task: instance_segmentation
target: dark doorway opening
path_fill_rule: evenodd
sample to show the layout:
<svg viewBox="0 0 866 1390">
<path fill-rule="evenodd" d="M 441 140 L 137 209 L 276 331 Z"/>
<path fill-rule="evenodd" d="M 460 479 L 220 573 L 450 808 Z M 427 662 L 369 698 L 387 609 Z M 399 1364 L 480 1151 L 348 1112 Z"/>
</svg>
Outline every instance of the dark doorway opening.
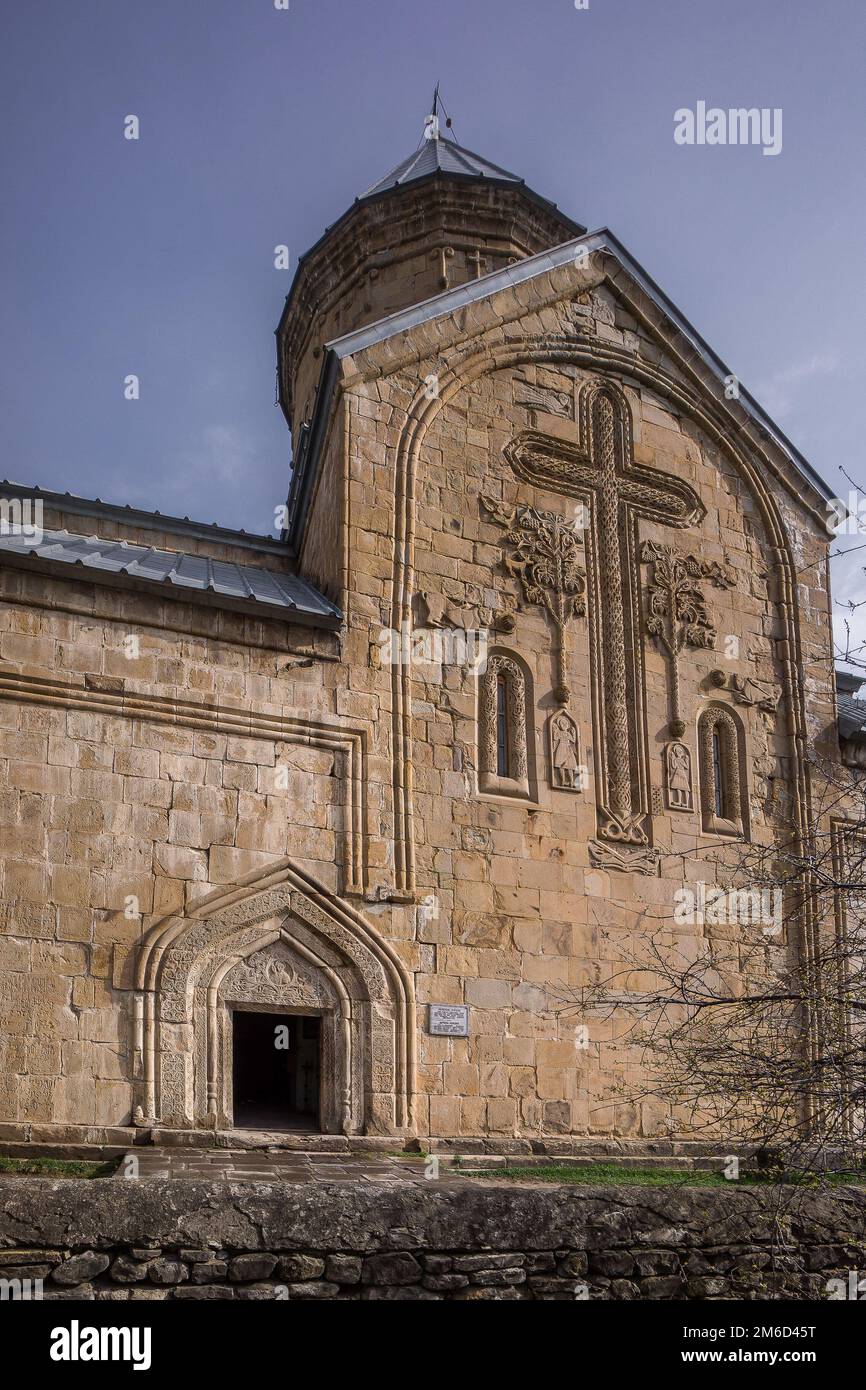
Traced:
<svg viewBox="0 0 866 1390">
<path fill-rule="evenodd" d="M 319 1107 L 321 1020 L 317 1017 L 233 1010 L 233 1119 L 235 1127 L 259 1129 L 315 1131 L 319 1129 Z"/>
</svg>

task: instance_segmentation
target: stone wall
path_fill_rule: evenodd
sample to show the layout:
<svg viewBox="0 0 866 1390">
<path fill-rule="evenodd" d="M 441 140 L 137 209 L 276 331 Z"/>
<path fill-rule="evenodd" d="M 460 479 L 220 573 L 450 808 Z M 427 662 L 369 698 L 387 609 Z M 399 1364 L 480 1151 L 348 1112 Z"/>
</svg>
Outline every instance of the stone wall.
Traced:
<svg viewBox="0 0 866 1390">
<path fill-rule="evenodd" d="M 0 1013 L 0 1121 L 13 1125 L 129 1126 L 133 1104 L 130 1042 L 135 954 L 149 927 L 208 891 L 293 857 L 329 889 L 338 890 L 340 865 L 347 861 L 349 779 L 341 744 L 352 724 L 330 716 L 341 666 L 309 655 L 336 639 L 282 623 L 282 651 L 269 646 L 264 624 L 238 614 L 197 612 L 211 634 L 179 637 L 170 624 L 182 620 L 189 606 L 0 568 Z M 90 603 L 91 615 L 67 610 Z"/>
<path fill-rule="evenodd" d="M 277 932 L 311 949 L 285 879 L 305 875 L 305 926 L 317 932 L 319 965 L 346 973 L 340 1029 L 346 1097 L 331 1086 L 322 1111 L 350 1133 L 518 1139 L 566 1135 L 642 1138 L 688 1135 L 690 1116 L 646 1096 L 641 1051 L 625 1034 L 628 1017 L 582 1020 L 569 1008 L 585 986 L 632 971 L 631 989 L 653 988 L 652 948 L 689 963 L 711 946 L 738 977 L 737 950 L 758 943 L 773 969 L 798 942 L 751 925 L 672 920 L 682 886 L 737 875 L 738 837 L 706 828 L 712 800 L 699 776 L 701 713 L 720 709 L 743 736 L 737 775 L 742 826 L 758 847 L 790 836 L 787 806 L 803 830 L 813 823 L 801 754 L 834 725 L 823 518 L 782 452 L 750 419 L 610 255 L 597 266 L 553 269 L 340 359 L 340 389 L 312 499 L 302 567 L 345 607 L 345 632 L 327 632 L 0 566 L 0 1136 L 26 1141 L 121 1143 L 132 1121 L 205 1131 L 228 1127 L 231 1007 L 218 970 L 235 952 L 269 951 Z M 578 536 L 587 603 L 567 619 L 567 649 L 558 662 L 556 626 L 522 571 L 502 516 L 525 507 L 575 525 L 587 403 L 600 379 L 621 404 L 622 462 L 644 499 L 627 565 L 595 560 L 591 532 Z M 493 788 L 481 778 L 485 696 L 471 659 L 409 660 L 391 644 L 411 629 L 438 638 L 487 631 L 496 654 L 525 673 L 521 731 L 527 786 Z M 706 640 L 679 650 L 679 720 L 672 719 L 673 665 L 648 626 L 647 594 L 662 582 L 637 541 L 673 547 L 703 593 Z M 599 838 L 614 765 L 652 842 L 634 856 Z M 564 785 L 554 773 L 553 722 L 565 686 L 584 780 Z M 633 725 L 610 746 L 599 721 L 619 666 Z M 468 1037 L 432 1035 L 429 1004 L 467 1006 Z M 321 366 L 297 321 L 285 351 L 305 355 L 298 400 L 310 398 Z M 651 500 L 675 484 L 700 504 L 678 528 Z M 670 736 L 682 724 L 675 747 L 692 769 L 686 804 L 671 804 Z M 594 636 L 614 579 L 628 616 L 615 640 Z M 403 271 L 392 261 L 394 300 L 358 299 L 361 316 L 404 303 Z M 524 451 L 526 437 L 545 440 L 538 470 Z M 425 277 L 439 274 L 419 229 Z M 288 984 L 266 1002 L 295 1008 Z M 259 552 L 238 537 L 224 558 Z M 197 550 L 218 556 L 221 540 L 203 536 Z M 151 934 L 177 953 L 150 951 Z M 535 234 L 502 255 L 533 249 Z"/>
<path fill-rule="evenodd" d="M 582 1188 L 532 1186 L 205 1184 L 189 1181 L 107 1179 L 89 1182 L 10 1179 L 0 1189 L 0 1280 L 42 1280 L 45 1298 L 104 1299 L 184 1299 L 589 1300 L 825 1299 L 830 1278 L 848 1283 L 849 1270 L 866 1270 L 866 1191 L 840 1187 L 830 1193 L 777 1190 Z"/>
<path fill-rule="evenodd" d="M 791 690 L 783 634 L 801 622 L 815 653 L 830 651 L 821 547 L 808 510 L 783 503 L 803 585 L 797 611 L 785 606 L 780 572 L 771 572 L 769 523 L 752 481 L 698 415 L 662 399 L 663 383 L 642 371 L 641 354 L 651 355 L 651 336 L 618 288 L 601 282 L 584 290 L 564 278 L 495 294 L 469 329 L 458 314 L 440 316 L 412 341 L 425 355 L 389 341 L 354 355 L 347 389 L 352 410 L 353 470 L 347 519 L 351 576 L 347 612 L 350 640 L 376 638 L 369 611 L 377 601 L 392 630 L 399 628 L 390 570 L 374 562 L 403 515 L 413 538 L 413 574 L 401 577 L 403 604 L 435 640 L 468 630 L 489 633 L 491 653 L 524 670 L 525 787 L 483 787 L 480 680 L 470 660 L 414 661 L 377 682 L 383 713 L 393 686 L 393 748 L 406 794 L 395 818 L 396 863 L 402 838 L 414 848 L 414 890 L 433 906 L 414 923 L 423 965 L 415 980 L 419 1002 L 469 1006 L 469 1037 L 448 1039 L 419 1028 L 418 1133 L 432 1136 L 598 1134 L 641 1136 L 688 1132 L 689 1116 L 641 1092 L 642 1052 L 628 1042 L 629 1017 L 584 1020 L 555 1004 L 579 999 L 583 987 L 632 969 L 631 989 L 649 988 L 655 948 L 673 961 L 693 962 L 711 947 L 736 975 L 738 946 L 764 940 L 770 969 L 783 967 L 790 942 L 784 929 L 761 937 L 761 928 L 674 915 L 684 884 L 746 881 L 738 838 L 709 830 L 707 788 L 700 775 L 700 715 L 719 710 L 740 728 L 744 838 L 766 846 L 786 824 L 795 790 L 790 728 Z M 697 581 L 713 632 L 704 645 L 685 643 L 677 659 L 681 729 L 678 748 L 692 767 L 689 805 L 672 805 L 665 768 L 672 737 L 672 660 L 649 633 L 647 602 L 656 572 L 639 545 L 632 556 L 634 637 L 621 664 L 642 663 L 635 688 L 645 687 L 645 748 L 634 735 L 634 784 L 643 776 L 652 848 L 644 866 L 602 841 L 599 808 L 617 758 L 597 728 L 621 649 L 592 641 L 593 598 L 569 620 L 564 666 L 585 775 L 583 786 L 559 787 L 552 771 L 551 722 L 557 709 L 557 635 L 538 586 L 525 582 L 527 558 L 543 556 L 529 534 L 500 520 L 525 508 L 572 523 L 578 489 L 513 465 L 513 443 L 527 434 L 555 442 L 573 462 L 584 445 L 581 396 L 599 376 L 607 349 L 634 362 L 635 379 L 623 383 L 636 467 L 688 486 L 706 511 L 699 521 L 679 528 L 642 518 L 640 541 L 670 547 L 682 562 L 719 569 Z M 813 737 L 832 720 L 832 690 L 828 663 L 808 669 Z M 591 528 L 578 546 L 582 569 L 600 568 L 601 593 L 618 576 L 595 560 Z M 412 403 L 428 376 L 437 382 L 438 398 Z M 403 746 L 400 707 L 412 711 L 412 740 Z M 585 334 L 598 349 L 595 363 L 573 341 Z M 576 1046 L 574 1024 L 587 1021 L 589 1039 Z M 741 696 L 732 678 L 766 692 Z M 410 417 L 396 441 L 395 421 Z"/>
</svg>

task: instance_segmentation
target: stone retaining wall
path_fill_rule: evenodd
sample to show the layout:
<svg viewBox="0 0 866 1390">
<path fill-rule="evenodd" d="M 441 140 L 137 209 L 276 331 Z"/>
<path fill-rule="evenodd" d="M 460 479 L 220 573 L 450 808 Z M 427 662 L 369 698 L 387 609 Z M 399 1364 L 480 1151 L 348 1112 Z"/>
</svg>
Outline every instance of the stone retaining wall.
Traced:
<svg viewBox="0 0 866 1390">
<path fill-rule="evenodd" d="M 42 1280 L 42 1297 L 84 1299 L 409 1299 L 416 1300 L 828 1298 L 828 1281 L 866 1272 L 866 1191 L 850 1188 L 808 1193 L 780 1190 L 606 1188 L 430 1183 L 304 1185 L 113 1179 L 87 1181 L 13 1178 L 0 1181 L 0 1279 L 11 1280 L 10 1293 L 26 1290 L 26 1281 Z"/>
</svg>

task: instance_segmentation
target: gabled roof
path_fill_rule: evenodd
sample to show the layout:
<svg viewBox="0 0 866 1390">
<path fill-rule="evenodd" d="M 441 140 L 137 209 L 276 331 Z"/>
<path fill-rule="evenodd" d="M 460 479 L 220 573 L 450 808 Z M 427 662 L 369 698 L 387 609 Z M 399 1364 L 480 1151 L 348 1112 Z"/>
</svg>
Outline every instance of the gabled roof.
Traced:
<svg viewBox="0 0 866 1390">
<path fill-rule="evenodd" d="M 333 628 L 340 626 L 341 612 L 306 580 L 296 575 L 224 561 L 191 553 L 160 550 L 123 541 L 45 529 L 39 537 L 22 534 L 0 534 L 0 560 L 44 573 L 57 573 L 79 567 L 86 573 L 76 576 L 93 582 L 112 583 L 123 581 L 155 593 L 158 585 L 161 597 L 206 602 L 217 608 Z"/>
<path fill-rule="evenodd" d="M 375 184 L 358 196 L 360 200 L 376 196 L 393 188 L 439 173 L 463 176 L 475 179 L 491 179 L 501 182 L 511 182 L 519 185 L 524 182 L 520 177 L 486 160 L 482 157 L 462 147 L 454 141 L 437 137 L 425 138 L 417 149 Z"/>
<path fill-rule="evenodd" d="M 285 538 L 294 549 L 299 547 L 312 485 L 317 472 L 320 448 L 342 361 L 373 346 L 407 333 L 416 327 L 520 285 L 556 269 L 574 264 L 579 252 L 587 256 L 597 252 L 609 252 L 684 338 L 724 389 L 725 379 L 732 375 L 728 367 L 609 229 L 602 228 L 459 286 L 331 341 L 326 346 L 308 446 L 296 463 L 291 482 Z M 796 472 L 826 501 L 835 496 L 830 488 L 740 382 L 737 404 L 749 414 L 789 460 Z"/>
</svg>

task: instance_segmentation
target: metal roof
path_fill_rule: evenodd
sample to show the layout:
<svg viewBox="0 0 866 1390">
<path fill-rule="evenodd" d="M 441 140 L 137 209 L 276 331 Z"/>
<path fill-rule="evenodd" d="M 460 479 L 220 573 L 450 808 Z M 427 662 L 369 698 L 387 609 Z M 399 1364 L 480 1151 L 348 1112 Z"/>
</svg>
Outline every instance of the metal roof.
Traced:
<svg viewBox="0 0 866 1390">
<path fill-rule="evenodd" d="M 855 698 L 838 690 L 836 698 L 839 734 L 844 739 L 856 738 L 866 730 L 866 701 Z"/>
<path fill-rule="evenodd" d="M 235 547 L 289 554 L 282 542 L 273 537 L 222 526 L 216 522 L 210 523 L 196 522 L 187 516 L 181 517 L 142 509 L 126 504 L 115 504 L 99 499 L 87 499 L 67 491 L 62 493 L 42 488 L 37 485 L 22 484 L 4 478 L 0 483 L 0 496 L 40 501 L 57 511 L 96 518 L 116 519 L 124 523 L 209 540 L 228 541 Z"/>
<path fill-rule="evenodd" d="M 57 567 L 82 567 L 89 581 L 151 587 L 159 585 L 165 596 L 209 603 L 213 606 L 329 627 L 338 627 L 342 617 L 340 610 L 301 577 L 289 573 L 213 559 L 203 555 L 160 550 L 123 541 L 74 534 L 64 531 L 45 530 L 40 535 L 0 534 L 0 560 L 50 573 Z"/>
<path fill-rule="evenodd" d="M 523 180 L 518 176 L 498 166 L 451 140 L 437 137 L 424 139 L 420 147 L 371 187 L 359 196 L 360 200 L 378 195 L 390 189 L 439 173 L 522 184 Z"/>
</svg>

